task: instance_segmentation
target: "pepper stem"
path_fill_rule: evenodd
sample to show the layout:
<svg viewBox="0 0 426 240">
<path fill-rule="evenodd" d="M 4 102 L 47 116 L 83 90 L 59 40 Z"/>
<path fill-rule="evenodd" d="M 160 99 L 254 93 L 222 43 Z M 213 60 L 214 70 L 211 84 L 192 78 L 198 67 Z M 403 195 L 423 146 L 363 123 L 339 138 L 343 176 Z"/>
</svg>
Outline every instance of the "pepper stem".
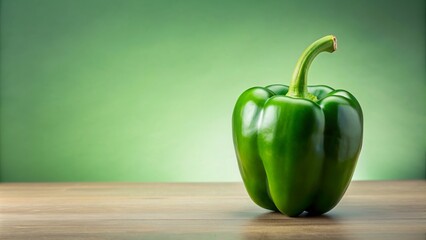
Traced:
<svg viewBox="0 0 426 240">
<path fill-rule="evenodd" d="M 316 96 L 308 92 L 307 87 L 307 74 L 310 66 L 314 58 L 320 53 L 326 51 L 332 53 L 337 49 L 337 41 L 336 37 L 332 35 L 328 35 L 319 39 L 313 43 L 303 52 L 296 65 L 289 88 L 289 90 L 286 96 L 309 99 L 313 101 L 317 101 L 318 100 Z"/>
</svg>

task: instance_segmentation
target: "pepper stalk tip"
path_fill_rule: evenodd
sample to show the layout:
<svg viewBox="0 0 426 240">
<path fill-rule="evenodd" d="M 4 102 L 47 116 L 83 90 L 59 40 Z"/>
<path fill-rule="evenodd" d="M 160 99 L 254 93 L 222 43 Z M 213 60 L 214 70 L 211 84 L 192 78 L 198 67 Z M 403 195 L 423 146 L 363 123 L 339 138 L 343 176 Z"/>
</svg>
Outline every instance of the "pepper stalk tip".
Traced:
<svg viewBox="0 0 426 240">
<path fill-rule="evenodd" d="M 333 35 L 332 34 L 333 38 L 332 36 L 333 42 L 333 51 L 336 51 L 337 49 L 337 38 Z"/>
</svg>

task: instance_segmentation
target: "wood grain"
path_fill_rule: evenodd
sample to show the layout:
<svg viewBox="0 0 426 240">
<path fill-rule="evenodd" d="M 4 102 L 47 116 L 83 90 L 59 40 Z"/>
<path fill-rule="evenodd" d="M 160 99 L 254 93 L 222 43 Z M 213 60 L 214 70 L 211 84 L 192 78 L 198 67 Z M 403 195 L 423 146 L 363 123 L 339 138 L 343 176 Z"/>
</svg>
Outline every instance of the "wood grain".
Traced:
<svg viewBox="0 0 426 240">
<path fill-rule="evenodd" d="M 362 181 L 352 183 L 345 196 L 337 207 L 324 216 L 291 218 L 259 208 L 250 200 L 241 183 L 0 183 L 0 239 L 190 239 L 305 239 L 309 238 L 322 239 L 426 239 L 426 181 Z"/>
</svg>

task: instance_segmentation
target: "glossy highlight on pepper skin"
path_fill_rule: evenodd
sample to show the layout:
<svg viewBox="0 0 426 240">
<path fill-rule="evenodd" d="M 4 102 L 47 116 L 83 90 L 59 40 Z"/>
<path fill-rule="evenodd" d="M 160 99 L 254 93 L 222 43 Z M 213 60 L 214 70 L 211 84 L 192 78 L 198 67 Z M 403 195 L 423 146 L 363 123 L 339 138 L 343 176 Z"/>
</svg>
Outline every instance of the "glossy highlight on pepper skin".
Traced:
<svg viewBox="0 0 426 240">
<path fill-rule="evenodd" d="M 350 183 L 362 145 L 363 123 L 363 117 L 361 108 L 355 97 L 345 90 L 336 90 L 327 86 L 306 86 L 307 71 L 314 56 L 323 51 L 336 50 L 336 40 L 334 36 L 327 36 L 313 43 L 304 53 L 298 63 L 290 87 L 279 84 L 262 87 L 255 87 L 247 90 L 238 98 L 233 114 L 233 136 L 240 172 L 249 195 L 256 204 L 267 209 L 281 212 L 292 217 L 297 216 L 306 211 L 310 214 L 317 215 L 322 214 L 332 209 L 341 199 Z"/>
</svg>

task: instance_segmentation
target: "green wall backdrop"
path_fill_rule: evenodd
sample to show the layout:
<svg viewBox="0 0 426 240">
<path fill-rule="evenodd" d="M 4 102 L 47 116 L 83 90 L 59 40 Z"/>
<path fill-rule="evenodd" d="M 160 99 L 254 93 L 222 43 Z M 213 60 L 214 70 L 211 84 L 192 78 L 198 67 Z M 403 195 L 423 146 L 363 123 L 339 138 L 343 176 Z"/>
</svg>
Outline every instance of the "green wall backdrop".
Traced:
<svg viewBox="0 0 426 240">
<path fill-rule="evenodd" d="M 240 181 L 231 137 L 231 113 L 237 97 L 247 88 L 278 83 L 288 84 L 299 55 L 311 42 L 324 35 L 335 34 L 340 45 L 334 54 L 321 54 L 312 65 L 309 77 L 309 84 L 324 84 L 350 91 L 359 99 L 365 114 L 365 140 L 354 179 L 425 179 L 426 134 L 425 1 L 370 1 L 253 1 L 205 0 L 183 1 L 49 0 L 2 0 L 0 18 L 0 181 Z"/>
</svg>

